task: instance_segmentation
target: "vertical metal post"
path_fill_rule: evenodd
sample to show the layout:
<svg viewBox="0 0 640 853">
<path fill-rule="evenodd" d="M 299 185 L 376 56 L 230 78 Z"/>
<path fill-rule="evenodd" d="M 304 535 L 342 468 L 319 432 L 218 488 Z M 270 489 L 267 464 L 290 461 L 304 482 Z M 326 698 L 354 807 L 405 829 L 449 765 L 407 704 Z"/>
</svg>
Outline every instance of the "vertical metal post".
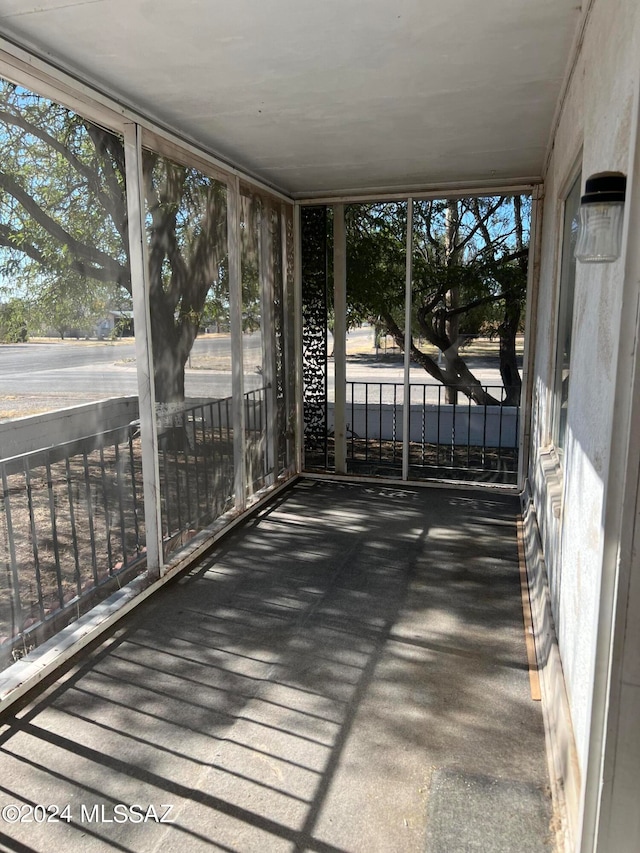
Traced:
<svg viewBox="0 0 640 853">
<path fill-rule="evenodd" d="M 169 538 L 174 531 L 172 524 L 173 516 L 173 510 L 171 498 L 169 467 L 169 457 L 165 446 L 162 450 L 162 468 L 164 480 L 164 501 L 166 524 L 166 534 Z M 178 526 L 175 530 L 180 530 Z M 161 502 L 161 510 L 162 508 L 162 500 Z"/>
<path fill-rule="evenodd" d="M 356 383 L 352 382 L 350 386 L 351 423 L 352 427 L 351 432 L 351 440 L 350 457 L 353 462 L 355 459 L 355 432 L 353 427 L 355 422 L 355 395 Z"/>
<path fill-rule="evenodd" d="M 412 307 L 412 265 L 413 227 L 413 198 L 407 198 L 407 205 L 406 260 L 405 307 L 404 352 L 404 381 L 403 404 L 403 441 L 402 480 L 409 480 L 409 451 L 410 429 L 410 383 Z"/>
<path fill-rule="evenodd" d="M 295 449 L 296 473 L 301 473 L 303 464 L 303 437 L 304 425 L 303 421 L 302 348 L 302 275 L 301 220 L 301 208 L 299 203 L 295 203 L 294 212 L 294 274 L 295 320 L 294 330 L 295 344 L 295 376 L 296 398 Z"/>
<path fill-rule="evenodd" d="M 92 569 L 92 573 L 94 584 L 98 584 L 97 558 L 93 506 L 93 500 L 90 477 L 88 459 L 86 449 L 82 453 L 83 459 L 83 465 L 85 489 L 85 498 L 87 509 L 89 528 L 89 534 L 91 549 Z M 39 571 L 36 559 L 36 571 Z M 27 467 L 25 462 L 25 469 Z"/>
<path fill-rule="evenodd" d="M 265 485 L 272 485 L 276 477 L 277 453 L 277 395 L 275 343 L 274 290 L 274 255 L 271 202 L 265 202 L 263 206 L 260 227 L 260 244 L 259 253 L 260 275 L 260 289 L 262 324 L 262 344 L 264 391 L 264 401 L 265 411 L 260 423 L 266 425 L 265 466 Z"/>
<path fill-rule="evenodd" d="M 68 455 L 65 456 L 65 470 L 67 486 L 67 496 L 69 508 L 69 518 L 71 530 L 72 546 L 74 558 L 76 586 L 78 595 L 80 595 L 82 586 L 77 532 L 73 496 L 73 483 L 71 469 L 70 459 Z"/>
<path fill-rule="evenodd" d="M 131 429 L 127 439 L 129 455 L 129 460 L 131 484 L 132 506 L 135 536 L 135 543 L 136 557 L 140 554 L 141 550 L 140 531 L 138 506 L 137 487 L 135 473 L 135 455 L 133 445 L 133 439 Z"/>
<path fill-rule="evenodd" d="M 51 539 L 53 546 L 58 594 L 60 607 L 64 607 L 64 594 L 62 584 L 62 574 L 60 558 L 58 530 L 56 511 L 56 501 L 54 489 L 53 475 L 51 467 L 50 454 L 47 452 L 47 459 L 45 468 L 49 505 L 51 528 Z"/>
<path fill-rule="evenodd" d="M 205 405 L 200 406 L 200 434 L 202 450 L 202 464 L 204 480 L 203 489 L 204 487 L 204 516 L 207 520 L 211 520 L 210 503 L 209 478 L 208 471 L 208 445 L 206 429 L 206 418 Z M 194 419 L 194 447 L 197 440 L 195 434 L 195 416 Z"/>
<path fill-rule="evenodd" d="M 280 214 L 281 251 L 282 255 L 281 271 L 282 275 L 282 335 L 283 339 L 282 343 L 283 357 L 282 366 L 283 374 L 282 381 L 283 385 L 282 390 L 284 397 L 284 408 L 285 418 L 284 423 L 279 424 L 279 428 L 285 431 L 287 437 L 285 444 L 286 449 L 284 462 L 286 470 L 290 473 L 291 467 L 289 431 L 292 425 L 290 421 L 290 413 L 293 405 L 290 390 L 290 378 L 295 370 L 295 362 L 291 363 L 291 349 L 290 343 L 294 335 L 294 329 L 290 327 L 290 317 L 288 312 L 290 288 L 293 283 L 289 283 L 288 272 L 287 216 L 284 204 Z M 295 354 L 295 346 L 292 350 Z"/>
<path fill-rule="evenodd" d="M 34 563 L 36 586 L 40 618 L 44 620 L 44 607 L 40 565 L 38 538 L 36 523 L 36 514 L 34 504 L 29 464 L 29 457 L 27 454 L 24 458 L 25 481 L 30 521 L 30 526 Z M 7 509 L 5 513 L 7 518 L 7 531 L 9 542 L 12 561 L 12 567 L 17 573 L 17 565 L 15 561 L 15 547 L 13 543 L 13 533 L 11 525 L 11 517 L 8 504 Z M 19 588 L 15 588 L 15 593 L 19 595 Z M 5 478 L 3 466 L 3 483 Z"/>
<path fill-rule="evenodd" d="M 346 306 L 346 240 L 344 204 L 335 204 L 333 208 L 333 245 L 334 289 L 334 349 L 334 436 L 335 470 L 339 473 L 346 473 Z"/>
<path fill-rule="evenodd" d="M 531 212 L 527 291 L 525 321 L 525 333 L 523 363 L 523 373 L 521 390 L 519 435 L 517 484 L 521 491 L 524 487 L 527 476 L 530 454 L 533 383 L 535 351 L 535 339 L 537 331 L 537 314 L 542 233 L 542 214 L 544 195 L 543 185 L 538 185 L 533 189 Z"/>
<path fill-rule="evenodd" d="M 202 514 L 200 492 L 200 474 L 198 460 L 196 413 L 199 407 L 195 407 L 191 409 L 191 436 L 188 435 L 189 421 L 189 414 L 185 412 L 185 434 L 187 437 L 187 444 L 193 439 L 193 464 L 195 484 L 195 512 L 193 518 L 195 523 L 194 526 L 198 529 L 200 525 L 200 520 Z"/>
<path fill-rule="evenodd" d="M 142 130 L 137 124 L 127 124 L 124 135 L 127 195 L 128 228 L 133 307 L 135 327 L 136 366 L 137 372 L 143 479 L 143 498 L 145 522 L 147 558 L 147 570 L 150 576 L 160 576 L 163 570 L 162 533 L 157 428 L 156 423 L 153 357 L 151 331 L 147 250 L 145 231 L 145 204 L 142 159 Z"/>
<path fill-rule="evenodd" d="M 364 383 L 365 395 L 365 404 L 364 408 L 365 416 L 364 432 L 365 442 L 365 461 L 368 461 L 369 449 L 369 382 Z"/>
<path fill-rule="evenodd" d="M 111 576 L 113 572 L 114 563 L 112 544 L 111 517 L 104 454 L 104 447 L 101 443 L 99 450 L 100 476 L 105 530 L 108 566 L 108 572 Z"/>
<path fill-rule="evenodd" d="M 121 550 L 121 554 L 122 566 L 126 567 L 128 562 L 126 542 L 126 527 L 123 502 L 123 491 L 124 487 L 123 466 L 120 457 L 119 443 L 114 435 L 114 458 L 115 468 L 118 473 L 117 485 L 116 488 L 118 499 L 118 518 L 120 530 Z"/>
<path fill-rule="evenodd" d="M 182 471 L 180 471 L 180 462 L 178 452 L 176 447 L 176 478 L 182 478 L 184 485 L 184 491 L 186 507 L 186 518 L 185 527 L 188 529 L 194 525 L 194 521 L 191 510 L 191 501 L 190 492 L 191 492 L 189 456 L 187 448 L 188 444 L 187 421 L 186 413 L 183 410 L 179 415 L 181 423 L 181 434 L 184 438 L 182 449 L 182 456 L 183 462 Z"/>
<path fill-rule="evenodd" d="M 20 632 L 24 631 L 24 616 L 20 596 L 20 585 L 16 549 L 13 529 L 10 495 L 5 465 L 0 465 L 1 478 L 7 536 L 7 542 L 10 564 L 7 568 L 11 576 L 10 590 L 11 588 L 12 617 L 15 631 Z M 40 603 L 43 597 L 39 588 L 38 593 Z"/>
<path fill-rule="evenodd" d="M 239 178 L 236 176 L 228 188 L 227 199 L 227 224 L 229 267 L 229 295 L 232 362 L 232 403 L 234 464 L 234 489 L 236 509 L 242 511 L 246 504 L 245 412 L 243 364 L 242 300 L 241 279 L 240 205 L 240 191 Z"/>
</svg>

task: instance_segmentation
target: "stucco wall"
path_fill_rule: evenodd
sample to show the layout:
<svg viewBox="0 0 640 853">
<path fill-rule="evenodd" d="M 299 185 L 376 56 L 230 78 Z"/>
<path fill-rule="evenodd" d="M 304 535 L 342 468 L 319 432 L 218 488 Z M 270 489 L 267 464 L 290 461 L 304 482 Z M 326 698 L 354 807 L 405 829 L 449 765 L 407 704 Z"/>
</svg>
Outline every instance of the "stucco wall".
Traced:
<svg viewBox="0 0 640 853">
<path fill-rule="evenodd" d="M 631 132 L 631 114 L 638 64 L 640 5 L 636 0 L 596 0 L 586 29 L 584 41 L 560 114 L 550 161 L 546 173 L 533 406 L 533 450 L 528 474 L 542 539 L 560 651 L 567 688 L 579 762 L 583 770 L 587 755 L 603 540 L 603 507 L 606 494 L 624 262 L 601 265 L 577 265 L 565 463 L 561 467 L 551 445 L 559 238 L 562 228 L 562 198 L 576 173 L 576 164 L 582 163 L 582 180 L 596 172 L 615 169 L 627 173 Z"/>
</svg>

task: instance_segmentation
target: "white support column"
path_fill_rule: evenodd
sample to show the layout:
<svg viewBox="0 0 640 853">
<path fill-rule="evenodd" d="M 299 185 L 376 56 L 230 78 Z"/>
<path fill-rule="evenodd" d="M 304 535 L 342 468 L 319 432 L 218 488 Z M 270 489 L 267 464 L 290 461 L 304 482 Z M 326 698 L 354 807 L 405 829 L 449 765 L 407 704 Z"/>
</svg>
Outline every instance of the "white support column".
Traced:
<svg viewBox="0 0 640 853">
<path fill-rule="evenodd" d="M 334 245 L 333 254 L 334 276 L 334 350 L 334 439 L 335 469 L 337 473 L 346 473 L 346 454 L 347 450 L 346 433 L 346 236 L 343 204 L 335 204 L 333 208 L 333 231 Z"/>
<path fill-rule="evenodd" d="M 303 410 L 303 368 L 302 363 L 303 359 L 302 346 L 302 277 L 301 234 L 301 206 L 296 202 L 294 210 L 294 277 L 295 299 L 295 336 L 296 370 L 296 415 L 295 436 L 296 472 L 301 473 L 303 464 L 303 433 L 304 429 Z"/>
<path fill-rule="evenodd" d="M 132 123 L 125 126 L 124 141 L 126 172 L 128 227 L 133 308 L 135 327 L 135 343 L 141 441 L 142 451 L 143 495 L 148 575 L 158 577 L 163 574 L 162 528 L 160 497 L 160 483 L 155 405 L 154 372 L 151 330 L 147 252 L 145 229 L 145 204 L 142 162 L 141 127 Z"/>
<path fill-rule="evenodd" d="M 227 221 L 229 272 L 229 292 L 232 365 L 232 393 L 235 507 L 241 511 L 245 508 L 246 502 L 245 410 L 243 365 L 242 299 L 241 280 L 240 206 L 240 195 L 239 180 L 236 176 L 229 184 L 227 196 Z"/>
<path fill-rule="evenodd" d="M 291 426 L 290 420 L 290 412 L 295 403 L 291 399 L 291 392 L 290 377 L 295 374 L 295 341 L 293 348 L 290 343 L 295 336 L 295 329 L 290 327 L 290 317 L 288 311 L 292 282 L 289 282 L 288 271 L 287 213 L 283 205 L 280 215 L 282 262 L 282 284 L 283 326 L 282 330 L 283 340 L 283 382 L 284 404 L 286 420 L 283 426 L 287 434 L 286 446 L 287 450 L 286 467 L 288 472 L 293 473 L 295 469 L 295 449 L 293 464 L 290 455 L 291 442 L 289 438 Z M 292 349 L 294 354 L 293 363 L 291 357 Z"/>
<path fill-rule="evenodd" d="M 635 853 L 638 848 L 638 809 L 640 786 L 640 739 L 637 732 L 640 715 L 640 669 L 638 662 L 640 611 L 640 369 L 640 179 L 640 66 L 638 62 L 635 72 L 635 87 L 630 126 L 626 197 L 621 258 L 617 263 L 624 265 L 615 376 L 615 393 L 607 471 L 604 491 L 602 563 L 597 622 L 597 638 L 593 654 L 593 689 L 590 711 L 589 743 L 580 820 L 579 845 L 580 853 Z"/>
<path fill-rule="evenodd" d="M 407 205 L 406 260 L 405 304 L 404 355 L 404 380 L 403 403 L 403 445 L 402 468 L 402 480 L 409 480 L 409 449 L 410 427 L 410 375 L 411 353 L 412 285 L 412 275 L 413 219 L 413 198 L 407 198 Z"/>
<path fill-rule="evenodd" d="M 274 288 L 274 262 L 273 239 L 271 224 L 271 203 L 267 202 L 263 205 L 260 223 L 259 268 L 262 327 L 262 361 L 264 393 L 266 406 L 266 442 L 265 446 L 266 478 L 266 485 L 272 485 L 275 479 L 275 471 L 277 456 L 276 434 L 277 398 L 275 357 Z"/>
<path fill-rule="evenodd" d="M 518 472 L 518 489 L 523 490 L 527 478 L 530 455 L 532 404 L 535 349 L 535 342 L 537 326 L 537 314 L 542 231 L 542 213 L 544 197 L 544 185 L 539 185 L 534 188 L 532 195 L 527 291 L 525 321 L 525 336 L 523 362 L 523 371 L 520 408 Z"/>
</svg>

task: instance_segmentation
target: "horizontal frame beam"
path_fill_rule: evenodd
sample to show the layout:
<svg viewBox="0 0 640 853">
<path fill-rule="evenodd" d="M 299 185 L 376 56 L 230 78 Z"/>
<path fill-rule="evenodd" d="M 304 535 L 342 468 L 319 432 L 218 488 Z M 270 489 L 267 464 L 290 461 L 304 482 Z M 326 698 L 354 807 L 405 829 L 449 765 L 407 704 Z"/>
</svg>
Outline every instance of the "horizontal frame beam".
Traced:
<svg viewBox="0 0 640 853">
<path fill-rule="evenodd" d="M 410 480 L 404 480 L 398 477 L 394 478 L 380 478 L 373 476 L 350 474 L 329 473 L 306 471 L 298 474 L 298 479 L 302 480 L 323 481 L 374 485 L 381 487 L 395 486 L 413 489 L 422 489 L 426 488 L 462 491 L 476 491 L 488 494 L 501 494 L 517 496 L 521 494 L 519 486 L 481 482 L 472 483 L 468 481 L 420 479 Z"/>
<path fill-rule="evenodd" d="M 18 84 L 33 88 L 37 92 L 79 112 L 84 117 L 116 132 L 123 133 L 126 124 L 136 123 L 159 144 L 164 140 L 168 148 L 180 149 L 183 154 L 193 158 L 196 166 L 231 184 L 234 178 L 238 177 L 258 190 L 288 204 L 296 202 L 302 205 L 362 202 L 403 201 L 410 195 L 416 200 L 447 197 L 464 197 L 528 193 L 544 180 L 539 176 L 517 176 L 493 183 L 480 181 L 452 182 L 413 185 L 402 187 L 366 187 L 346 193 L 324 190 L 313 193 L 289 193 L 215 153 L 210 152 L 175 128 L 142 113 L 123 103 L 117 93 L 99 87 L 95 80 L 84 82 L 70 69 L 61 67 L 42 57 L 34 50 L 28 50 L 4 36 L 0 36 L 0 74 Z"/>
<path fill-rule="evenodd" d="M 274 186 L 216 154 L 208 152 L 194 140 L 182 134 L 179 130 L 141 113 L 122 102 L 117 94 L 106 89 L 101 90 L 95 80 L 84 82 L 72 71 L 53 64 L 48 60 L 41 58 L 35 50 L 27 50 L 4 36 L 0 36 L 0 75 L 19 85 L 32 88 L 39 94 L 56 101 L 108 129 L 123 134 L 127 124 L 137 124 L 155 137 L 177 147 L 200 163 L 204 171 L 213 170 L 215 176 L 225 176 L 228 184 L 236 177 L 279 200 L 292 204 L 294 198 Z"/>
<path fill-rule="evenodd" d="M 365 189 L 347 194 L 336 194 L 326 193 L 315 195 L 294 194 L 293 197 L 299 206 L 328 205 L 343 203 L 381 202 L 406 201 L 410 196 L 416 201 L 432 199 L 479 197 L 485 196 L 530 194 L 536 186 L 543 183 L 542 177 L 520 178 L 508 183 L 481 184 L 477 182 L 451 183 L 436 185 L 423 185 L 417 188 L 399 189 Z"/>
</svg>

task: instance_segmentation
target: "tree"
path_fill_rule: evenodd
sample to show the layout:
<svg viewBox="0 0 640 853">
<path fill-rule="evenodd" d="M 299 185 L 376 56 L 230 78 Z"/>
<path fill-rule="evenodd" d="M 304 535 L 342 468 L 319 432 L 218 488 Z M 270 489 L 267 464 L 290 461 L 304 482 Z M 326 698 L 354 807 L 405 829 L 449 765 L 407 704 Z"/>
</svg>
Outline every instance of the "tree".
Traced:
<svg viewBox="0 0 640 853">
<path fill-rule="evenodd" d="M 242 304 L 243 308 L 242 327 L 244 332 L 253 332 L 259 329 L 261 324 L 260 273 L 260 226 L 261 216 L 264 212 L 261 201 L 258 196 L 242 193 L 240 201 L 241 269 Z"/>
<path fill-rule="evenodd" d="M 227 231 L 226 226 L 226 187 L 195 169 L 177 164 L 146 149 L 143 156 L 143 171 L 148 210 L 148 228 L 151 326 L 154 357 L 156 399 L 160 402 L 178 402 L 184 400 L 184 368 L 201 324 L 208 292 L 214 283 L 226 278 Z"/>
<path fill-rule="evenodd" d="M 52 101 L 6 81 L 0 81 L 0 247 L 4 247 L 0 273 L 18 295 L 29 293 L 34 302 L 46 309 L 47 302 L 61 307 L 80 302 L 91 307 L 108 286 L 117 299 L 118 290 L 131 294 L 123 140 Z M 169 403 L 184 399 L 184 367 L 198 331 L 209 287 L 224 275 L 226 251 L 226 187 L 193 168 L 185 167 L 146 149 L 143 153 L 144 190 L 146 195 L 152 344 L 154 349 L 156 400 Z"/>
<path fill-rule="evenodd" d="M 459 391 L 478 403 L 497 403 L 501 401 L 485 391 L 465 361 L 464 346 L 481 334 L 499 337 L 500 370 L 505 390 L 504 403 L 514 405 L 519 401 L 521 380 L 517 365 L 516 337 L 521 325 L 527 282 L 526 209 L 529 199 L 501 197 L 480 198 L 433 200 L 416 203 L 414 208 L 413 237 L 412 324 L 409 339 L 412 360 L 451 391 L 450 401 Z M 405 346 L 404 312 L 405 290 L 406 205 L 397 204 L 353 205 L 347 208 L 347 296 L 350 315 L 373 323 L 392 337 L 403 351 Z M 419 345 L 421 338 L 438 350 L 441 356 L 436 359 Z"/>
<path fill-rule="evenodd" d="M 42 332 L 53 328 L 62 338 L 76 336 L 90 337 L 98 322 L 105 316 L 111 301 L 112 286 L 96 283 L 88 287 L 86 278 L 73 273 L 68 273 L 62 281 L 57 274 L 49 275 L 43 273 L 38 285 L 38 300 L 32 312 L 33 322 Z"/>
<path fill-rule="evenodd" d="M 216 332 L 229 332 L 230 326 L 230 306 L 227 282 L 223 278 L 213 282 L 213 284 L 208 293 L 203 311 L 202 324 L 206 326 L 214 326 Z"/>
<path fill-rule="evenodd" d="M 22 343 L 28 341 L 28 306 L 20 298 L 13 298 L 6 302 L 0 304 L 0 341 L 7 343 Z"/>
</svg>

